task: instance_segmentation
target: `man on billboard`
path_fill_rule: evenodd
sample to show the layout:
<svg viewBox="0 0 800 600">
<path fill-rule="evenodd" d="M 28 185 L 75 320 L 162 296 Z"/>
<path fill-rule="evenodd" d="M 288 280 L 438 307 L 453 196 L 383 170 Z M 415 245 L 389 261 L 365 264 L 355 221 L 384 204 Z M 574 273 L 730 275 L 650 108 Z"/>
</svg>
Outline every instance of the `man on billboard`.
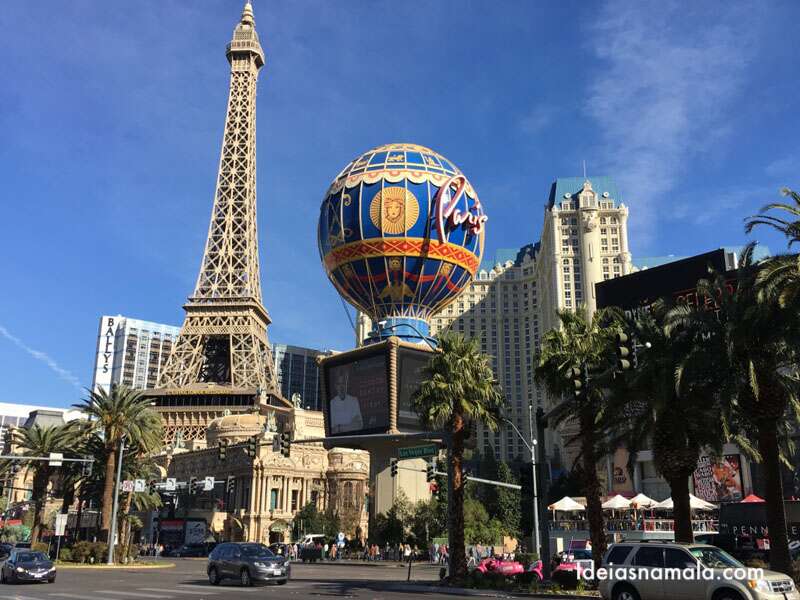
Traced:
<svg viewBox="0 0 800 600">
<path fill-rule="evenodd" d="M 363 426 L 361 411 L 358 399 L 352 396 L 347 393 L 347 375 L 341 372 L 336 378 L 336 394 L 330 401 L 331 433 L 340 433 L 361 430 Z"/>
</svg>

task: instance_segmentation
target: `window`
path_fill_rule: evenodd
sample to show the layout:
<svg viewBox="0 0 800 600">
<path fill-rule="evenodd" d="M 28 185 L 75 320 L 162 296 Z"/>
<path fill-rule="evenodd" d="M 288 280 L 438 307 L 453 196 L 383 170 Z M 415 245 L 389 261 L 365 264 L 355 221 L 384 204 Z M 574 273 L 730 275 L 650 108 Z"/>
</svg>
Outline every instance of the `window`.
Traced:
<svg viewBox="0 0 800 600">
<path fill-rule="evenodd" d="M 291 493 L 291 511 L 295 513 L 298 509 L 298 490 L 292 490 Z"/>
<path fill-rule="evenodd" d="M 673 549 L 666 548 L 665 551 L 665 566 L 668 568 L 675 568 L 679 569 L 696 568 L 696 562 L 693 557 L 683 550 Z"/>
<path fill-rule="evenodd" d="M 641 546 L 634 557 L 633 564 L 637 566 L 663 568 L 664 564 L 663 559 L 663 548 L 655 547 Z"/>
<path fill-rule="evenodd" d="M 276 510 L 278 506 L 278 492 L 279 492 L 278 488 L 273 488 L 270 492 L 270 510 Z"/>
<path fill-rule="evenodd" d="M 606 558 L 606 564 L 613 565 L 620 565 L 625 562 L 625 560 L 631 552 L 631 546 L 614 546 L 609 552 Z"/>
</svg>

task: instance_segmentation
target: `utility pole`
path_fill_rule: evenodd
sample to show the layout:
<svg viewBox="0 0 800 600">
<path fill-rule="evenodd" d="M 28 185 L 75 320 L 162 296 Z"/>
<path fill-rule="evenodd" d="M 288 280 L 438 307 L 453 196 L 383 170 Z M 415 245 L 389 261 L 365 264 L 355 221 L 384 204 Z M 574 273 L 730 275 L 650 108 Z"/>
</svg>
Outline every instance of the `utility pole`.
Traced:
<svg viewBox="0 0 800 600">
<path fill-rule="evenodd" d="M 121 473 L 125 443 L 125 437 L 123 436 L 120 441 L 119 452 L 113 502 L 112 517 L 110 527 L 108 545 L 108 554 L 107 565 L 114 565 L 114 551 L 115 545 L 117 516 L 119 500 L 119 492 L 121 480 Z"/>
<path fill-rule="evenodd" d="M 533 403 L 529 404 L 529 432 L 531 437 L 530 442 L 530 447 L 532 466 L 532 492 L 534 525 L 533 530 L 534 536 L 533 545 L 537 554 L 537 558 L 541 558 L 541 541 L 539 523 L 539 507 L 538 496 L 537 473 L 536 465 L 537 461 L 536 452 L 537 440 L 534 434 L 533 423 Z"/>
</svg>

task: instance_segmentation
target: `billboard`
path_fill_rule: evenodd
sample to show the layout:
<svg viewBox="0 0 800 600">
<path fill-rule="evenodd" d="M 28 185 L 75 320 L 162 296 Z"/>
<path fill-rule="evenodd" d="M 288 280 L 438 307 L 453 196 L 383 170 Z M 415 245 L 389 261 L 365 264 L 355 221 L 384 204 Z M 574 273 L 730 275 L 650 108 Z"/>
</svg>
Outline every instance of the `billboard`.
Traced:
<svg viewBox="0 0 800 600">
<path fill-rule="evenodd" d="M 431 355 L 430 351 L 419 350 L 406 347 L 398 347 L 398 373 L 399 377 L 398 388 L 398 414 L 397 419 L 398 427 L 405 430 L 418 428 L 418 417 L 412 406 L 412 400 L 413 396 L 419 388 L 425 376 L 424 371 L 430 361 Z"/>
<path fill-rule="evenodd" d="M 621 307 L 630 317 L 662 298 L 676 304 L 686 303 L 698 305 L 713 300 L 697 298 L 696 290 L 697 282 L 701 279 L 707 278 L 709 266 L 719 272 L 725 272 L 727 268 L 724 249 L 718 249 L 713 251 L 651 268 L 646 269 L 620 277 L 599 282 L 595 286 L 598 308 L 613 306 Z"/>
<path fill-rule="evenodd" d="M 719 503 L 740 502 L 744 497 L 743 492 L 740 455 L 728 455 L 718 458 L 710 456 L 701 456 L 698 461 L 698 465 L 693 474 L 694 494 L 698 497 L 709 502 Z"/>
<path fill-rule="evenodd" d="M 378 353 L 360 353 L 356 356 L 338 355 L 325 363 L 325 414 L 329 435 L 346 435 L 385 432 L 390 428 L 389 414 L 388 355 L 384 348 L 377 348 Z M 340 357 L 344 360 L 334 360 Z"/>
<path fill-rule="evenodd" d="M 328 436 L 349 436 L 367 434 L 421 431 L 417 415 L 412 408 L 412 399 L 424 377 L 424 370 L 430 360 L 431 352 L 416 345 L 390 338 L 389 340 L 320 359 L 321 377 L 326 432 Z"/>
</svg>

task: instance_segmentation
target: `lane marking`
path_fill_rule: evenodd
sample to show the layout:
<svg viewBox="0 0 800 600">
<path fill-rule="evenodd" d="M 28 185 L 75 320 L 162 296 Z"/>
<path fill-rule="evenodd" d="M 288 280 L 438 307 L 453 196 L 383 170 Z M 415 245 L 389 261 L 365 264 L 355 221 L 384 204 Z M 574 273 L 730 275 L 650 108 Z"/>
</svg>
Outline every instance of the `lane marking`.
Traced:
<svg viewBox="0 0 800 600">
<path fill-rule="evenodd" d="M 179 584 L 179 587 L 193 588 L 194 590 L 201 589 L 237 590 L 237 592 L 252 593 L 262 591 L 259 587 L 252 587 L 248 588 L 235 584 L 226 584 L 223 581 L 223 584 L 219 586 L 212 586 L 209 584 Z M 209 592 L 212 593 L 219 593 L 217 592 Z"/>
<path fill-rule="evenodd" d="M 68 593 L 48 593 L 49 596 L 61 597 L 66 598 L 77 600 L 107 600 L 103 598 L 93 598 L 85 595 L 81 595 Z"/>
<path fill-rule="evenodd" d="M 216 595 L 220 592 L 213 591 L 185 590 L 172 589 L 156 588 L 137 588 L 143 591 L 161 592 L 170 593 L 180 594 L 197 595 Z"/>
<path fill-rule="evenodd" d="M 134 597 L 159 599 L 170 598 L 170 596 L 155 594 L 146 594 L 135 592 L 124 591 L 104 590 L 97 590 L 96 593 L 103 594 L 109 594 Z"/>
<path fill-rule="evenodd" d="M 16 594 L 12 594 L 14 595 L 0 595 L 0 597 L 4 598 L 8 598 L 18 600 L 40 600 L 42 599 Z"/>
</svg>

